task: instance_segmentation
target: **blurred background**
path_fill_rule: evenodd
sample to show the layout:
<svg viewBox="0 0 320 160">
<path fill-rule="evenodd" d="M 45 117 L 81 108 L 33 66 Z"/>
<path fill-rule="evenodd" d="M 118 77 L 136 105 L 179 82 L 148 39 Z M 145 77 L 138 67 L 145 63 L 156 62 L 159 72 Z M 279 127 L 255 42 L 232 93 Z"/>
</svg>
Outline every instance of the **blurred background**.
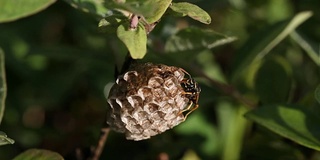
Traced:
<svg viewBox="0 0 320 160">
<path fill-rule="evenodd" d="M 101 32 L 98 27 L 99 18 L 93 16 L 75 9 L 63 1 L 58 1 L 45 10 L 34 15 L 12 22 L 0 24 L 0 47 L 4 50 L 6 63 L 6 71 L 8 90 L 5 113 L 1 129 L 11 138 L 15 140 L 15 144 L 0 147 L 0 160 L 12 159 L 16 155 L 29 148 L 40 148 L 49 149 L 57 152 L 69 159 L 74 159 L 73 154 L 76 148 L 88 148 L 96 143 L 99 137 L 100 129 L 104 122 L 107 103 L 104 90 L 106 84 L 114 81 L 115 62 L 119 62 L 127 51 L 114 34 Z M 226 82 L 232 70 L 232 62 L 236 52 L 253 33 L 279 21 L 293 16 L 300 11 L 311 10 L 314 15 L 307 21 L 299 27 L 298 31 L 319 48 L 320 43 L 320 0 L 195 0 L 190 2 L 198 5 L 211 15 L 212 21 L 211 25 L 204 25 L 190 19 L 165 16 L 151 33 L 149 43 L 149 52 L 144 61 L 168 63 L 168 65 L 189 66 L 182 61 L 190 62 L 191 57 L 194 63 L 211 73 L 219 81 Z M 320 159 L 320 154 L 289 141 L 263 128 L 246 121 L 241 115 L 247 110 L 235 100 L 224 94 L 216 87 L 205 83 L 192 68 L 185 68 L 198 78 L 203 91 L 200 97 L 200 108 L 190 115 L 187 121 L 175 128 L 148 140 L 137 142 L 125 140 L 124 135 L 112 132 L 109 136 L 101 159 L 156 159 L 162 156 L 168 156 L 172 159 L 227 159 L 228 155 L 241 159 Z M 314 105 L 310 98 L 316 85 L 320 82 L 319 68 L 310 59 L 302 48 L 290 38 L 286 38 L 272 52 L 279 54 L 286 59 L 294 71 L 293 78 L 295 90 L 290 101 L 294 103 L 304 103 Z M 238 40 L 230 44 L 213 49 L 204 51 L 185 58 L 178 54 L 172 55 L 169 60 L 162 52 L 164 44 L 169 35 L 189 26 L 194 26 L 211 29 L 229 36 L 237 36 Z M 239 123 L 246 124 L 242 128 L 237 127 Z M 177 57 L 181 62 L 176 62 Z"/>
</svg>

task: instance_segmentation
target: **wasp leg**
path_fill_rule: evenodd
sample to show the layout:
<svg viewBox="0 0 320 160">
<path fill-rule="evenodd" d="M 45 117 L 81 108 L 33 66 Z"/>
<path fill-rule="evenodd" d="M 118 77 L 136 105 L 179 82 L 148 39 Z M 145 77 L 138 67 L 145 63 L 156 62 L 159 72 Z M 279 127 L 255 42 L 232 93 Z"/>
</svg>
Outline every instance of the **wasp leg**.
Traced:
<svg viewBox="0 0 320 160">
<path fill-rule="evenodd" d="M 199 107 L 199 105 L 197 104 L 193 105 L 195 104 L 191 101 L 189 105 L 184 109 L 182 111 L 181 110 L 179 114 L 184 114 L 182 113 L 188 111 L 184 116 L 184 121 L 185 121 L 188 115 Z"/>
<path fill-rule="evenodd" d="M 190 92 L 183 92 L 180 94 L 185 95 L 192 95 L 194 93 Z"/>
<path fill-rule="evenodd" d="M 191 100 L 191 103 L 184 109 L 177 114 L 180 115 L 182 114 L 183 115 L 184 118 L 183 122 L 184 121 L 186 120 L 186 116 L 184 115 L 183 114 L 183 112 L 190 110 L 191 106 L 192 108 L 193 103 Z M 189 114 L 189 113 L 190 112 L 186 113 Z"/>
<path fill-rule="evenodd" d="M 199 107 L 199 105 L 197 103 L 191 110 L 190 109 L 186 115 L 185 114 L 184 120 L 186 120 L 187 116 Z"/>
<path fill-rule="evenodd" d="M 186 108 L 181 111 L 180 110 L 180 114 L 191 109 L 193 105 L 193 102 L 191 100 L 190 103 Z"/>
</svg>

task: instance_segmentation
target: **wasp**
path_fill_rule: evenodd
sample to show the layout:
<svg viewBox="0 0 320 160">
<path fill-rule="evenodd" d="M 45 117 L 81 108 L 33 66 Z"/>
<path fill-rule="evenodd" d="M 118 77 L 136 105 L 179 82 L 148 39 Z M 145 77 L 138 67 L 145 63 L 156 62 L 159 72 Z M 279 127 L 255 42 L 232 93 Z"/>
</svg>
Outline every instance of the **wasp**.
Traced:
<svg viewBox="0 0 320 160">
<path fill-rule="evenodd" d="M 186 117 L 183 119 L 186 119 L 188 115 L 199 107 L 198 100 L 199 100 L 199 96 L 201 91 L 201 89 L 197 82 L 192 78 L 190 74 L 183 69 L 180 68 L 182 72 L 183 72 L 188 76 L 181 81 L 181 85 L 184 91 L 183 95 L 184 94 L 189 100 L 189 103 L 185 109 L 180 112 L 182 115 L 182 113 L 187 112 L 184 117 Z"/>
</svg>

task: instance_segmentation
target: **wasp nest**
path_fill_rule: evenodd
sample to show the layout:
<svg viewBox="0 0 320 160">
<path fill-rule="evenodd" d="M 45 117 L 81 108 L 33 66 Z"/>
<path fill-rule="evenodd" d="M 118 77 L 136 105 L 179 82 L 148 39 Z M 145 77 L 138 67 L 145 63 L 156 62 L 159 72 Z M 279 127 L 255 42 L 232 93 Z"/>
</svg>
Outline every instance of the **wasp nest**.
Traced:
<svg viewBox="0 0 320 160">
<path fill-rule="evenodd" d="M 108 101 L 110 107 L 107 113 L 107 122 L 112 129 L 118 132 L 125 133 L 127 139 L 136 140 L 136 141 L 146 139 L 163 132 L 175 126 L 184 121 L 185 117 L 182 113 L 190 103 L 190 98 L 183 93 L 185 93 L 184 88 L 180 85 L 185 78 L 185 71 L 177 67 L 167 66 L 161 64 L 157 65 L 149 63 L 142 64 L 133 64 L 128 71 L 118 77 L 115 84 L 112 87 L 109 94 Z"/>
</svg>

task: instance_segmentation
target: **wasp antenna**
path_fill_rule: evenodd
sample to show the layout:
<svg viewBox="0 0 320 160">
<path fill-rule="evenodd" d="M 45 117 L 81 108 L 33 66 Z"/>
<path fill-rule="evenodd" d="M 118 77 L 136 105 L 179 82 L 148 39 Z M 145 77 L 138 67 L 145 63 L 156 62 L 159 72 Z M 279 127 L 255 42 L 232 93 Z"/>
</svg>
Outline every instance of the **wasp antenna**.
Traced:
<svg viewBox="0 0 320 160">
<path fill-rule="evenodd" d="M 185 70 L 181 68 L 179 69 L 190 77 L 188 78 L 192 78 L 190 74 Z"/>
</svg>

